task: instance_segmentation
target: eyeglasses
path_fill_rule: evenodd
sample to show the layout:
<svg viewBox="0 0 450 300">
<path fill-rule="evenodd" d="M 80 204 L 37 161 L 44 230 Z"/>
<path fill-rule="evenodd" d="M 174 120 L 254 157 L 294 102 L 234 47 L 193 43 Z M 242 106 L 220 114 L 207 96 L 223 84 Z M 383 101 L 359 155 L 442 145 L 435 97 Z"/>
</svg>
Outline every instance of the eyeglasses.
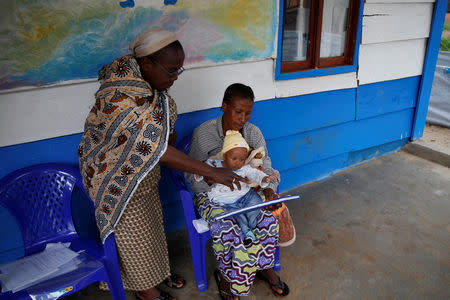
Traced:
<svg viewBox="0 0 450 300">
<path fill-rule="evenodd" d="M 186 70 L 182 67 L 176 71 L 172 72 L 170 72 L 164 67 L 155 60 L 153 58 L 149 57 L 150 60 L 158 66 L 171 78 L 177 76 L 178 76 L 184 72 Z"/>
</svg>

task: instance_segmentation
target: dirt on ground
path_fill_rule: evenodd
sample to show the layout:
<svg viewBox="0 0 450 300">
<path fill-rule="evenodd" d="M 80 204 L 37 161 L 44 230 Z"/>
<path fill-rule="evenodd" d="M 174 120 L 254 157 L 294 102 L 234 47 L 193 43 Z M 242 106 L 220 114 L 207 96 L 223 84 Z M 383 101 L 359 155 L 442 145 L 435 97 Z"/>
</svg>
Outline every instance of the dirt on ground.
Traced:
<svg viewBox="0 0 450 300">
<path fill-rule="evenodd" d="M 447 148 L 450 149 L 450 128 L 440 126 L 436 125 L 432 125 L 427 123 L 425 127 L 423 136 L 421 139 Z"/>
</svg>

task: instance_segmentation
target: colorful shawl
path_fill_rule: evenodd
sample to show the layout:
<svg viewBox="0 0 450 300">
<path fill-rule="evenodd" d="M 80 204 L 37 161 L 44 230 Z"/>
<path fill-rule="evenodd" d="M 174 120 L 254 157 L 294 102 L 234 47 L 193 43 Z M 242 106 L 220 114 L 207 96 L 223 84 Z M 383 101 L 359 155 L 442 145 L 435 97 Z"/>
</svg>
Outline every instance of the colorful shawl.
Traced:
<svg viewBox="0 0 450 300">
<path fill-rule="evenodd" d="M 128 55 L 117 59 L 110 64 L 104 66 L 99 72 L 99 80 L 101 85 L 95 96 L 96 102 L 86 119 L 83 136 L 78 149 L 79 163 L 84 186 L 95 205 L 95 215 L 102 242 L 104 242 L 119 220 L 129 200 L 140 182 L 157 163 L 166 150 L 169 132 L 169 119 L 168 96 L 165 92 L 159 92 L 155 90 L 143 79 L 138 65 L 135 59 Z"/>
</svg>

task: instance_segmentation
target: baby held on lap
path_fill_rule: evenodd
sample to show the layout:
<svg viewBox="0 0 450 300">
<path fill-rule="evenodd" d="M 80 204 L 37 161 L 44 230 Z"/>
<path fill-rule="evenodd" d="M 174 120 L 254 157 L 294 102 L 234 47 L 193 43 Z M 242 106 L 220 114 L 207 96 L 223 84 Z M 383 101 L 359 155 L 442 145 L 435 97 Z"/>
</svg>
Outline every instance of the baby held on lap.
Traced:
<svg viewBox="0 0 450 300">
<path fill-rule="evenodd" d="M 246 141 L 238 131 L 227 130 L 222 150 L 215 158 L 209 159 L 205 162 L 214 167 L 222 167 L 229 168 L 242 177 L 248 178 L 263 188 L 267 187 L 268 183 L 279 178 L 278 174 L 268 175 L 258 169 L 252 167 L 245 163 L 249 153 L 249 147 Z M 254 205 L 262 202 L 261 198 L 256 191 L 251 188 L 249 184 L 240 181 L 240 191 L 235 184 L 233 190 L 223 184 L 213 184 L 208 194 L 209 199 L 220 206 L 226 212 Z M 260 210 L 256 209 L 245 213 L 234 215 L 233 217 L 239 225 L 245 237 L 244 244 L 248 246 L 257 239 L 252 231 L 256 227 Z M 201 176 L 196 176 L 197 181 L 203 180 Z"/>
</svg>

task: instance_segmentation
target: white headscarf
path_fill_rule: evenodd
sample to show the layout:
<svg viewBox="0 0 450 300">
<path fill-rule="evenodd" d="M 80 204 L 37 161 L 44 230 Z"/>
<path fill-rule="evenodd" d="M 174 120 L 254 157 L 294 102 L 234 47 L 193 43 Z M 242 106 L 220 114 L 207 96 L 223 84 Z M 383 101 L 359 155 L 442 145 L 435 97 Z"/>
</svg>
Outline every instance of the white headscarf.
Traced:
<svg viewBox="0 0 450 300">
<path fill-rule="evenodd" d="M 133 56 L 138 57 L 142 57 L 147 56 L 165 47 L 173 42 L 178 40 L 175 34 L 169 31 L 165 30 L 161 28 L 152 28 L 147 30 L 142 33 L 129 43 L 129 48 L 131 51 Z"/>
</svg>

